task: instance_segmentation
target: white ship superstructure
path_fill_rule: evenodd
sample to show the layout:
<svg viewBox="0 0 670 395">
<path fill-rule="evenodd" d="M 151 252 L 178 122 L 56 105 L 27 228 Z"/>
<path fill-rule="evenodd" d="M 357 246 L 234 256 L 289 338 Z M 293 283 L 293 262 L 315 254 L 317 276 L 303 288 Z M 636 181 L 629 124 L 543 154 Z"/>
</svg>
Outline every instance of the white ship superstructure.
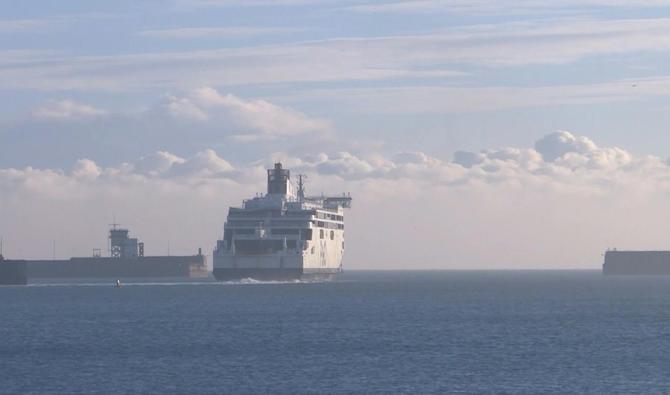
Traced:
<svg viewBox="0 0 670 395">
<path fill-rule="evenodd" d="M 336 196 L 305 197 L 303 178 L 301 175 L 296 189 L 291 182 L 289 170 L 283 169 L 281 163 L 276 163 L 273 169 L 268 169 L 267 194 L 244 201 L 241 208 L 231 207 L 224 228 L 223 240 L 218 240 L 213 256 L 213 275 L 220 280 L 226 280 L 250 278 L 259 279 L 289 279 L 300 278 L 306 275 L 321 275 L 328 276 L 341 272 L 345 244 L 344 233 L 344 209 L 350 207 L 352 198 L 348 195 Z"/>
</svg>

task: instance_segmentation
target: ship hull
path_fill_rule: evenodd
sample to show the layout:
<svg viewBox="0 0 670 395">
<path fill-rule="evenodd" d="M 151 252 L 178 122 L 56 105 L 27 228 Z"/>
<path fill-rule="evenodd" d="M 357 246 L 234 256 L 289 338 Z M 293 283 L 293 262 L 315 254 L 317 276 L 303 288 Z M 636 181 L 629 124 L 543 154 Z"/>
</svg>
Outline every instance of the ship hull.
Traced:
<svg viewBox="0 0 670 395">
<path fill-rule="evenodd" d="M 218 280 L 229 281 L 248 279 L 274 281 L 281 281 L 331 277 L 341 272 L 341 259 L 330 261 L 330 267 L 324 257 L 324 261 L 314 259 L 320 255 L 314 254 L 306 254 L 285 252 L 280 253 L 244 256 L 229 254 L 214 254 L 213 276 Z"/>
</svg>

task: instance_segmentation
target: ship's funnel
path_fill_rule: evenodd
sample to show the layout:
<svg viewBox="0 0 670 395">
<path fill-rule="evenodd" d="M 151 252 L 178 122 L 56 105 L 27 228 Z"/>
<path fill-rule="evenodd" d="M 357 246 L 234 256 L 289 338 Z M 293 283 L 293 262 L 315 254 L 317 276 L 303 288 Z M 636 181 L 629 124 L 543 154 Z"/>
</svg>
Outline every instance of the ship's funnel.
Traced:
<svg viewBox="0 0 670 395">
<path fill-rule="evenodd" d="M 282 164 L 276 162 L 273 169 L 268 169 L 267 193 L 270 195 L 287 195 L 291 194 L 290 183 L 290 171 L 282 168 Z"/>
</svg>

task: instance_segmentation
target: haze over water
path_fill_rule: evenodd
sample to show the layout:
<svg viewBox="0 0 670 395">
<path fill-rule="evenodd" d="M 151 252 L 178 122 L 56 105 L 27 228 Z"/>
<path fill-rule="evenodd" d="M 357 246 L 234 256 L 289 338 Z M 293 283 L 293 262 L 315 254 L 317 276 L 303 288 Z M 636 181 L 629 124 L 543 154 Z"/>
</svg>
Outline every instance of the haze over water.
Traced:
<svg viewBox="0 0 670 395">
<path fill-rule="evenodd" d="M 107 282 L 50 286 L 41 284 L 25 287 L 0 287 L 0 393 L 210 393 L 483 393 L 662 393 L 670 390 L 667 373 L 670 332 L 670 278 L 632 277 L 604 277 L 596 271 L 482 272 L 349 272 L 339 281 L 318 283 L 177 283 L 161 285 L 148 282 L 116 288 Z"/>
</svg>

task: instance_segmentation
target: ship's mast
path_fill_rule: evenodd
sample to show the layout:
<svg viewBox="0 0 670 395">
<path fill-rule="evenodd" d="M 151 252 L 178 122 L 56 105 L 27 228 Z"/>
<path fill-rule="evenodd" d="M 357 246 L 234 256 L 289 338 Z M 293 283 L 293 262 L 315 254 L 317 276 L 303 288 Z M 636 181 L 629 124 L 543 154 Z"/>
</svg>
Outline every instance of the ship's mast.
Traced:
<svg viewBox="0 0 670 395">
<path fill-rule="evenodd" d="M 304 201 L 305 197 L 305 192 L 303 179 L 308 177 L 306 175 L 300 174 L 298 176 L 298 190 L 297 195 L 300 202 Z"/>
</svg>

